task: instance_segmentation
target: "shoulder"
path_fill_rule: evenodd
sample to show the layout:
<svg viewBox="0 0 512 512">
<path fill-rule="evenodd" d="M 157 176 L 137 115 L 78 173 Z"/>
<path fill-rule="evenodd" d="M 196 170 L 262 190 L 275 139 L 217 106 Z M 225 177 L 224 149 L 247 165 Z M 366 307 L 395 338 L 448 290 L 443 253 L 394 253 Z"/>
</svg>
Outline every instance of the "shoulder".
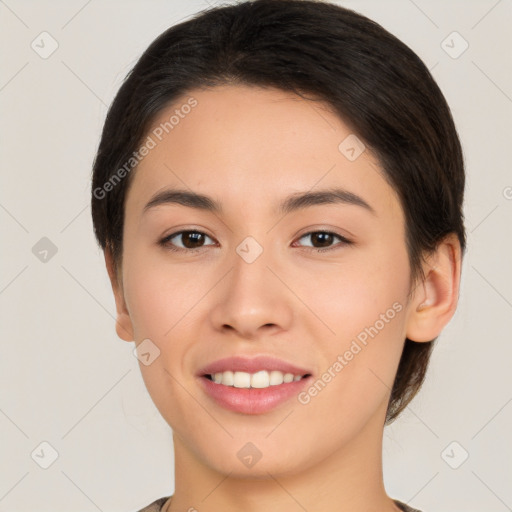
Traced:
<svg viewBox="0 0 512 512">
<path fill-rule="evenodd" d="M 395 504 L 404 512 L 421 512 L 420 510 L 413 508 L 402 502 L 398 500 L 394 500 Z"/>
<path fill-rule="evenodd" d="M 168 497 L 163 497 L 156 500 L 151 503 L 138 511 L 136 512 L 160 512 L 163 506 L 170 496 L 166 496 Z"/>
</svg>

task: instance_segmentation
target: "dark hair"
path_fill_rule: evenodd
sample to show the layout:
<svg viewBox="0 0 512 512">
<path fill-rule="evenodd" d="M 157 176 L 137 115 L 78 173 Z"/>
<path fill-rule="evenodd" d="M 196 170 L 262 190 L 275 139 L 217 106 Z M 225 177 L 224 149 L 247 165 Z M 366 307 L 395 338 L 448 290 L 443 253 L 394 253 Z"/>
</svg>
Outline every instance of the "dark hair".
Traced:
<svg viewBox="0 0 512 512">
<path fill-rule="evenodd" d="M 122 263 L 124 208 L 125 198 L 138 161 L 133 157 L 158 113 L 191 90 L 227 84 L 272 87 L 295 93 L 308 100 L 319 100 L 330 106 L 379 160 L 385 178 L 399 196 L 406 220 L 406 241 L 413 284 L 421 277 L 422 257 L 434 250 L 446 234 L 456 233 L 464 253 L 465 237 L 462 208 L 465 178 L 462 151 L 449 107 L 427 68 L 414 52 L 375 22 L 353 11 L 334 4 L 309 0 L 257 0 L 205 10 L 186 21 L 169 28 L 152 42 L 125 79 L 108 111 L 93 169 L 91 206 L 95 235 L 102 249 L 111 250 L 117 277 Z M 386 423 L 392 422 L 407 405 L 421 387 L 435 340 L 419 343 L 406 339 L 389 402 Z"/>
</svg>

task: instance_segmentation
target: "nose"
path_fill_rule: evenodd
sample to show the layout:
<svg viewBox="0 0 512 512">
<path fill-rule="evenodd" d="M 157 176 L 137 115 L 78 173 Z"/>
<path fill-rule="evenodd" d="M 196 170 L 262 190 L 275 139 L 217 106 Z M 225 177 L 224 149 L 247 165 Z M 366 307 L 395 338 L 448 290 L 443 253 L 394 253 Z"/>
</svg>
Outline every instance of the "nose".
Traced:
<svg viewBox="0 0 512 512">
<path fill-rule="evenodd" d="M 249 262 L 235 252 L 233 259 L 233 264 L 231 269 L 215 289 L 214 304 L 210 314 L 210 319 L 216 330 L 225 332 L 232 331 L 236 337 L 253 340 L 263 336 L 267 336 L 289 328 L 293 317 L 293 293 L 285 286 L 286 278 L 277 263 L 264 251 L 255 261 Z"/>
</svg>

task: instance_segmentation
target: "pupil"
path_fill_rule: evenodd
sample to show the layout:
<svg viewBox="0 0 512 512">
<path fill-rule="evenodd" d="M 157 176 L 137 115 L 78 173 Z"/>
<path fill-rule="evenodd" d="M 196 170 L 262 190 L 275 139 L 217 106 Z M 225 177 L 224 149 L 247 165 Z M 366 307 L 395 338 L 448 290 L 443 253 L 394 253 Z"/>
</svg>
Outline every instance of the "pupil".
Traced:
<svg viewBox="0 0 512 512">
<path fill-rule="evenodd" d="M 194 232 L 190 232 L 192 233 L 187 233 L 183 234 L 184 239 L 183 244 L 185 247 L 190 248 L 197 248 L 194 244 L 194 239 L 196 242 L 201 239 L 203 235 L 200 233 Z M 189 244 L 188 241 L 189 239 L 193 239 L 193 240 L 192 244 Z"/>
<path fill-rule="evenodd" d="M 313 239 L 317 241 L 322 245 L 320 246 L 329 246 L 332 241 L 332 237 L 333 235 L 329 233 L 316 233 L 312 235 Z"/>
</svg>

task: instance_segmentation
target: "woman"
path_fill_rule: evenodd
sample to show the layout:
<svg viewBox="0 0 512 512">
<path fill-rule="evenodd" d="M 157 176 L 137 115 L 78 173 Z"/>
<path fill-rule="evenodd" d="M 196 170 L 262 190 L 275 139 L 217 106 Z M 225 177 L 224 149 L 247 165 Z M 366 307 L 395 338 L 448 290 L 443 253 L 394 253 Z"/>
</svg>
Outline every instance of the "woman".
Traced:
<svg viewBox="0 0 512 512">
<path fill-rule="evenodd" d="M 382 438 L 384 425 L 392 422 L 415 396 L 423 381 L 433 343 L 456 310 L 465 237 L 463 221 L 464 164 L 458 136 L 446 101 L 423 63 L 408 47 L 371 20 L 333 4 L 302 0 L 259 0 L 208 10 L 167 30 L 152 43 L 129 74 L 109 109 L 95 162 L 92 181 L 92 213 L 96 237 L 103 251 L 116 302 L 118 336 L 135 344 L 144 381 L 157 408 L 172 429 L 175 455 L 175 492 L 148 505 L 143 511 L 271 511 L 277 510 L 340 511 L 415 511 L 408 505 L 387 495 L 382 479 Z"/>
</svg>

